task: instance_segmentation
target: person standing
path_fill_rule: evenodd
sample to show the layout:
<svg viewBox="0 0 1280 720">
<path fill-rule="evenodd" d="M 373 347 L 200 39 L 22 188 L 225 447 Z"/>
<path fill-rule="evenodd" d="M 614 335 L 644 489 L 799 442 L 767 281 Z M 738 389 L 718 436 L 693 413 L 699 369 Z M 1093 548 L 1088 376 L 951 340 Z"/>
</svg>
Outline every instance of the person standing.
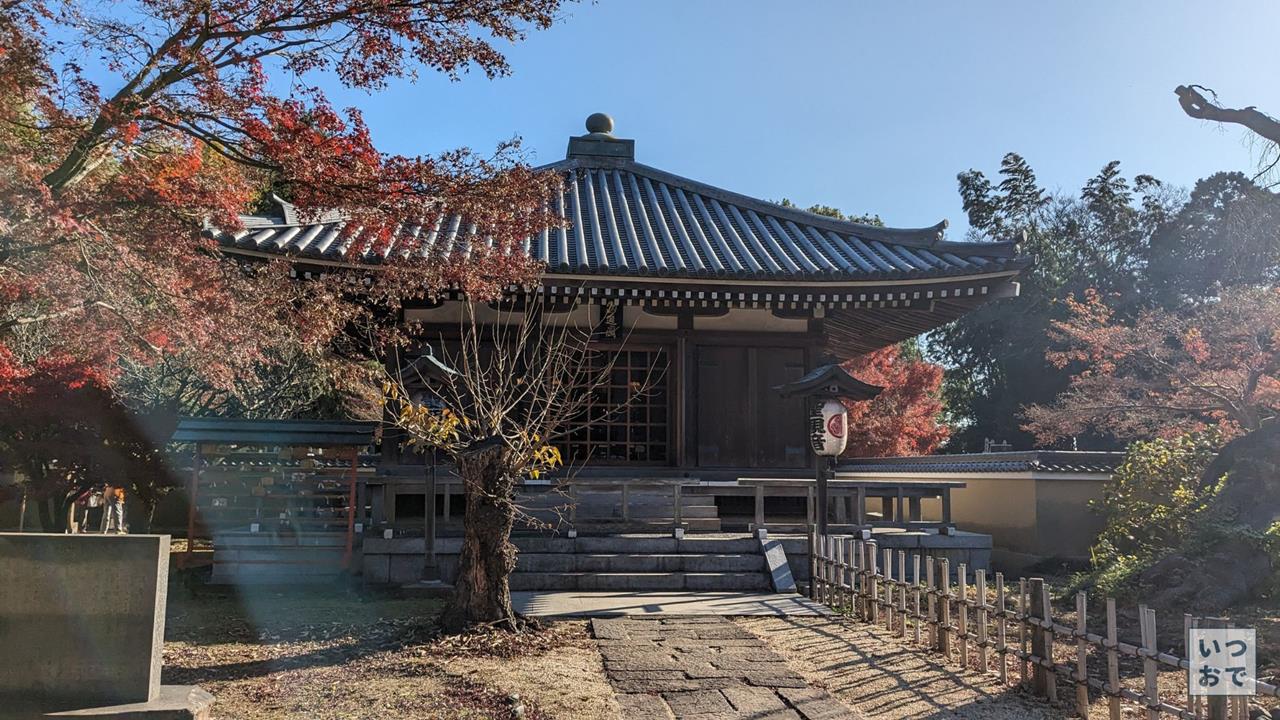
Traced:
<svg viewBox="0 0 1280 720">
<path fill-rule="evenodd" d="M 127 527 L 125 516 L 125 492 L 123 487 L 107 485 L 103 491 L 104 506 L 102 526 L 102 533 L 127 534 Z"/>
</svg>

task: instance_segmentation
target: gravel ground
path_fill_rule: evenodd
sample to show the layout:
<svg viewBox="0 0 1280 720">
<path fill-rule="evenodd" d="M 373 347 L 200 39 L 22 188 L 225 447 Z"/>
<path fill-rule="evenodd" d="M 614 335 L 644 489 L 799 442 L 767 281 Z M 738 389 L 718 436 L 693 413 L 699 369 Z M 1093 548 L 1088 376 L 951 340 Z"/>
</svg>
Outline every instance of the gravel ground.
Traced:
<svg viewBox="0 0 1280 720">
<path fill-rule="evenodd" d="M 439 667 L 451 675 L 489 684 L 505 693 L 514 693 L 534 700 L 549 717 L 578 720 L 622 720 L 614 694 L 605 677 L 602 661 L 594 642 L 587 635 L 585 621 L 565 621 L 554 626 L 566 630 L 565 643 L 540 654 L 531 654 L 502 660 L 499 667 L 493 658 L 481 657 L 447 658 L 439 661 Z"/>
<path fill-rule="evenodd" d="M 261 594 L 253 597 L 191 597 L 177 591 L 170 596 L 163 682 L 174 684 L 198 684 L 215 694 L 214 720 L 367 719 L 495 720 L 573 718 L 617 720 L 618 712 L 598 654 L 581 621 L 558 623 L 514 641 L 507 633 L 491 632 L 451 638 L 435 638 L 432 626 L 439 605 L 432 601 L 339 595 L 309 596 Z"/>
<path fill-rule="evenodd" d="M 986 676 L 940 664 L 940 658 L 905 645 L 881 629 L 832 617 L 741 617 L 735 621 L 758 636 L 810 682 L 825 687 L 868 719 L 881 718 L 1004 720 L 1054 720 L 1070 717 L 1069 711 L 1057 709 L 1013 689 L 1000 687 L 994 675 Z"/>
</svg>

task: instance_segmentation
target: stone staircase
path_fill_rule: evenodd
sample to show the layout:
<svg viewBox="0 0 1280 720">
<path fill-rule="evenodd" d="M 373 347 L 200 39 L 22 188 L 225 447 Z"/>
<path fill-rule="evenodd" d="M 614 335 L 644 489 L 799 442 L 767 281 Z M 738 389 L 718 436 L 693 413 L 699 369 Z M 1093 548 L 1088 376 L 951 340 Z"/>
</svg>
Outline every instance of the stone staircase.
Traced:
<svg viewBox="0 0 1280 720">
<path fill-rule="evenodd" d="M 517 567 L 510 579 L 511 590 L 643 591 L 669 591 L 738 592 L 770 590 L 770 577 L 758 540 L 751 537 L 687 537 L 680 540 L 670 536 L 644 535 L 615 535 L 600 537 L 521 537 L 513 540 L 520 549 Z"/>
<path fill-rule="evenodd" d="M 584 532 L 651 532 L 672 528 L 674 524 L 673 498 L 669 489 L 638 486 L 627 493 L 625 511 L 623 505 L 623 494 L 618 490 L 585 489 L 578 492 L 576 499 L 577 507 L 572 526 Z M 716 533 L 722 530 L 714 495 L 686 491 L 680 498 L 681 524 L 689 532 Z M 517 497 L 517 502 L 527 514 L 552 526 L 560 526 L 567 522 L 569 498 L 552 490 L 540 491 L 526 487 Z"/>
</svg>

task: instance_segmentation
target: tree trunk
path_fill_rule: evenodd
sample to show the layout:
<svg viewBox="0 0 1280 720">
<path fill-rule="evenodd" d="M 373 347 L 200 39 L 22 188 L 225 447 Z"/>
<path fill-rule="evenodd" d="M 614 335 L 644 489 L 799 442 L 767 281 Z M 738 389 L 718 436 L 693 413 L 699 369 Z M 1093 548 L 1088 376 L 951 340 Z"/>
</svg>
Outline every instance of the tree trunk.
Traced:
<svg viewBox="0 0 1280 720">
<path fill-rule="evenodd" d="M 502 461 L 502 447 L 488 446 L 459 457 L 458 468 L 466 490 L 466 506 L 464 520 L 464 536 L 454 593 L 441 618 L 441 625 L 447 632 L 456 632 L 472 625 L 483 624 L 517 631 L 523 625 L 512 608 L 508 579 L 515 567 L 517 551 L 510 539 L 514 518 L 511 494 L 513 486 Z"/>
</svg>

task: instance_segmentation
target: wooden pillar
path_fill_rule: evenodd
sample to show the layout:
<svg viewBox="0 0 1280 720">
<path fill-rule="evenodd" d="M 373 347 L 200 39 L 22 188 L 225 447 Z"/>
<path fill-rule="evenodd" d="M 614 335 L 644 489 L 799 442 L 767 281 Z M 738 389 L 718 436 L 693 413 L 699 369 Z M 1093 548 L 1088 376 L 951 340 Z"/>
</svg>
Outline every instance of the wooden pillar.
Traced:
<svg viewBox="0 0 1280 720">
<path fill-rule="evenodd" d="M 682 487 L 679 481 L 673 483 L 674 528 L 680 528 L 683 526 L 682 519 Z"/>
<path fill-rule="evenodd" d="M 342 564 L 343 568 L 350 568 L 354 546 L 354 531 L 356 498 L 357 492 L 356 488 L 358 472 L 359 450 L 354 448 L 351 451 L 351 463 L 348 478 L 348 493 L 346 535 Z"/>
<path fill-rule="evenodd" d="M 429 450 L 431 454 L 425 469 L 424 486 L 426 494 L 424 500 L 424 564 L 422 576 L 424 580 L 437 580 L 436 545 L 436 539 L 437 531 L 435 513 L 437 484 L 437 450 L 433 448 Z"/>
<path fill-rule="evenodd" d="M 764 500 L 764 488 L 763 484 L 756 484 L 754 491 L 754 529 L 758 529 L 766 527 L 765 523 Z"/>
<path fill-rule="evenodd" d="M 196 442 L 193 450 L 191 475 L 189 480 L 188 501 L 188 514 L 187 545 L 182 567 L 190 567 L 193 557 L 193 551 L 196 516 L 196 507 L 202 455 L 200 443 Z"/>
<path fill-rule="evenodd" d="M 866 526 L 866 490 L 865 486 L 859 485 L 857 488 L 855 500 L 855 522 L 860 528 Z"/>
<path fill-rule="evenodd" d="M 817 530 L 820 535 L 826 535 L 828 531 L 828 515 L 829 511 L 828 488 L 828 478 L 830 474 L 828 467 L 828 457 L 817 457 L 817 466 L 816 498 L 817 504 L 815 509 Z"/>
</svg>

